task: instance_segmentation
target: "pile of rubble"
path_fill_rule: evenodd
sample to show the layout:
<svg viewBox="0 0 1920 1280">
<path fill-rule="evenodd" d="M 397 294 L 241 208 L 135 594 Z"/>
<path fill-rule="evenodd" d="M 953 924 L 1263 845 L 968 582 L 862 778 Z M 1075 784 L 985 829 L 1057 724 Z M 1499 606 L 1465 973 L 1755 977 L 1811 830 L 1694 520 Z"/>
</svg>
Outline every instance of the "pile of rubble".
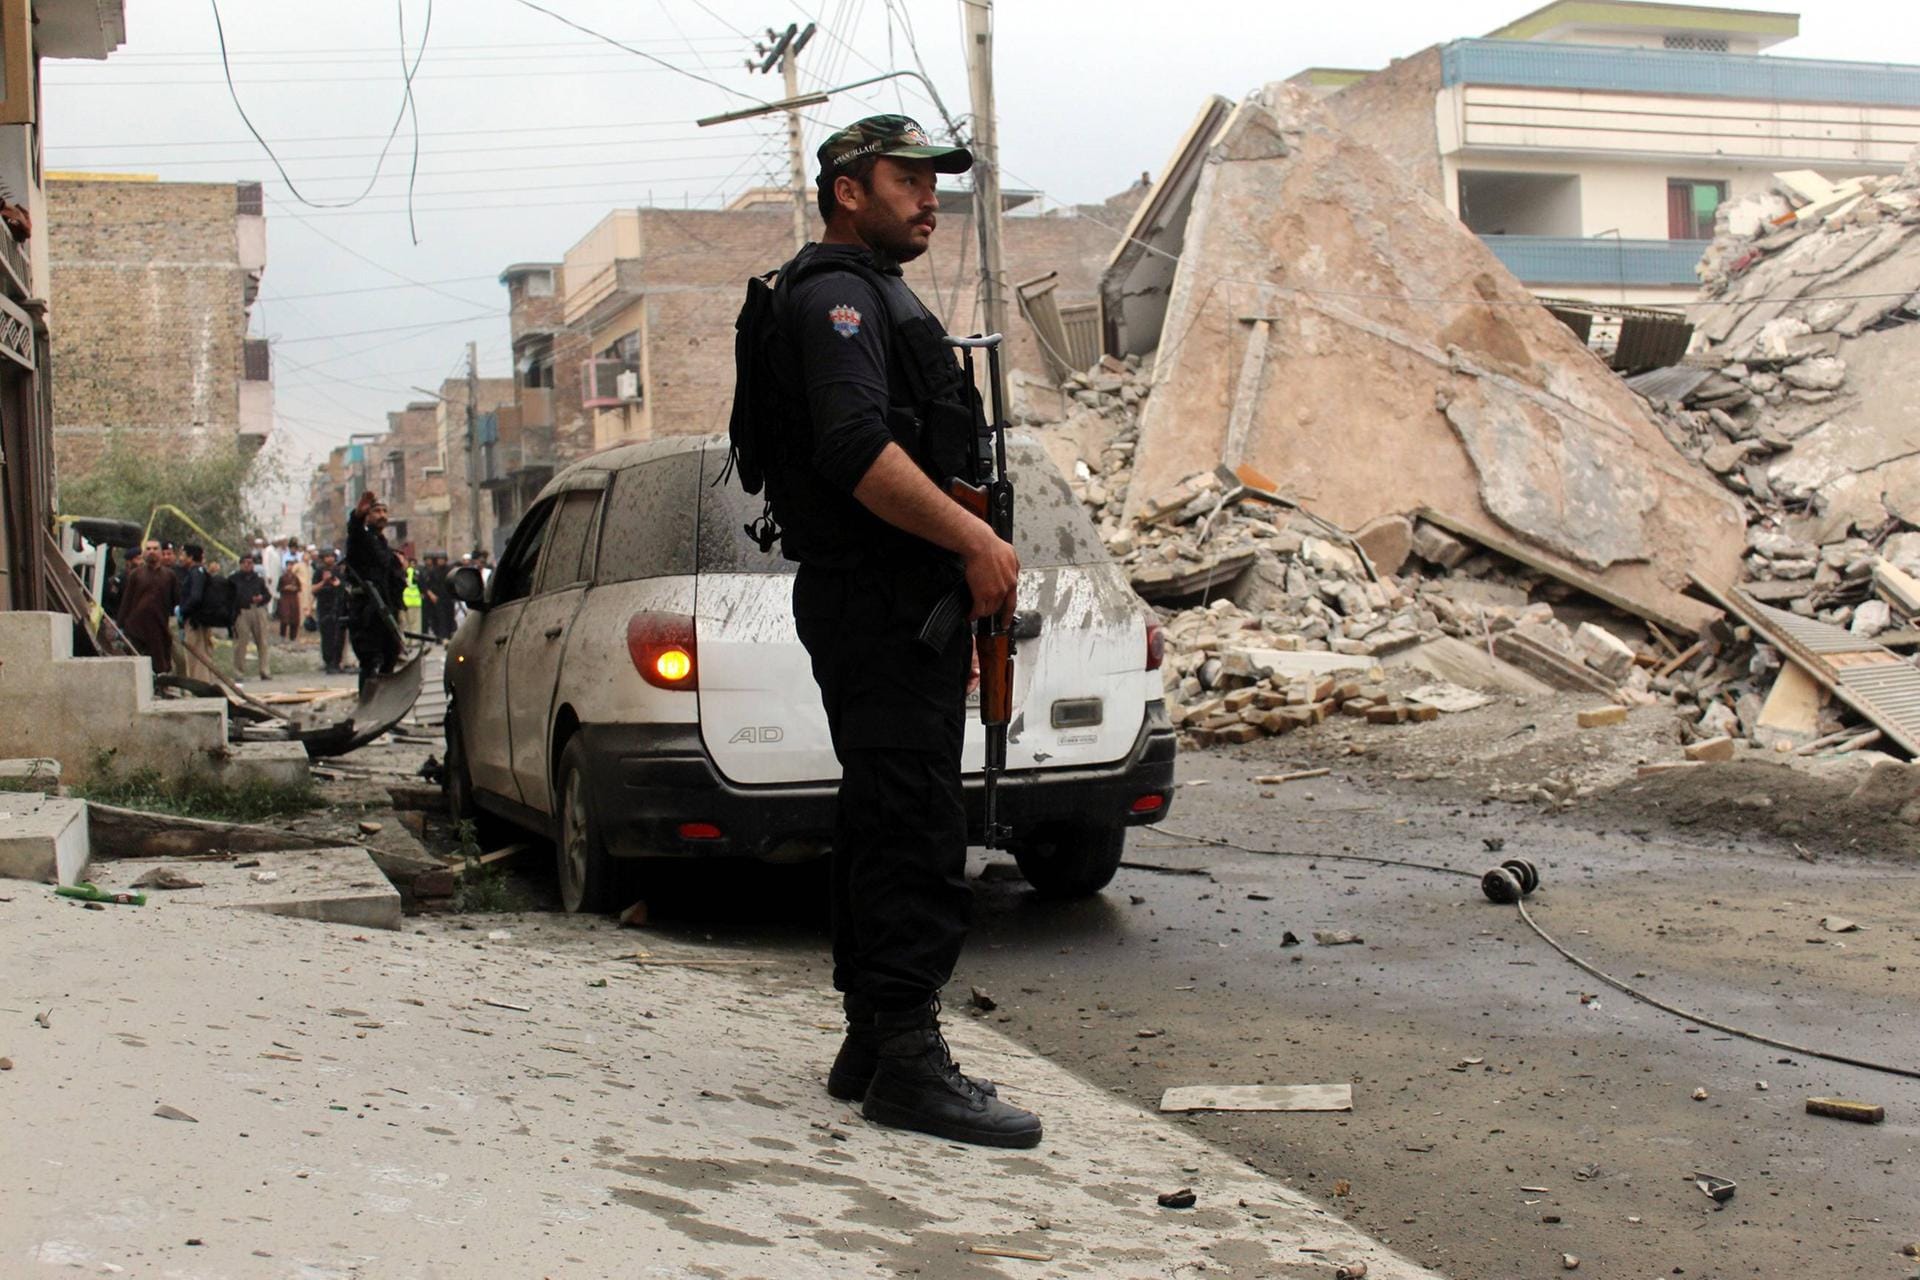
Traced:
<svg viewBox="0 0 1920 1280">
<path fill-rule="evenodd" d="M 1910 411 L 1920 378 L 1920 234 L 1920 164 L 1920 157 L 1901 175 L 1852 179 L 1836 186 L 1808 170 L 1777 175 L 1769 191 L 1727 204 L 1719 214 L 1719 235 L 1703 260 L 1698 350 L 1684 364 L 1628 380 L 1660 411 L 1670 440 L 1742 498 L 1749 516 L 1746 590 L 1753 598 L 1869 636 L 1904 627 L 1913 611 L 1898 580 L 1920 569 L 1920 539 L 1902 531 L 1920 526 L 1920 424 Z"/>
</svg>

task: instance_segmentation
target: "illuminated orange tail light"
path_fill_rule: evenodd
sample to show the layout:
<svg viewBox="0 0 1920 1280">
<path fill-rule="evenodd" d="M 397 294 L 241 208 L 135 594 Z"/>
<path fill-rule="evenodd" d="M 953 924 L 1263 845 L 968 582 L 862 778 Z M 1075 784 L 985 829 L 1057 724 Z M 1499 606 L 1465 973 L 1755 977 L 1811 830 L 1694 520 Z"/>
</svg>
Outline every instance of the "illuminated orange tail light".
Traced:
<svg viewBox="0 0 1920 1280">
<path fill-rule="evenodd" d="M 690 616 L 658 612 L 643 612 L 630 617 L 626 638 L 630 658 L 638 674 L 649 684 L 668 690 L 695 690 L 698 686 L 698 665 L 694 620 Z"/>
</svg>

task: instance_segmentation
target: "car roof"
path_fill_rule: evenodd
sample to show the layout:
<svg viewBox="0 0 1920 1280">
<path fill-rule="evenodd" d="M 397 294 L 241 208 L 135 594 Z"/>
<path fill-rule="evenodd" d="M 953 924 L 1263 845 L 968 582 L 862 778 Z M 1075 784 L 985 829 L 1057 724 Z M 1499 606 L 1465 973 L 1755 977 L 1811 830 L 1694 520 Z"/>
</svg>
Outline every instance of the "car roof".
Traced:
<svg viewBox="0 0 1920 1280">
<path fill-rule="evenodd" d="M 671 436 L 614 446 L 582 458 L 562 469 L 543 487 L 536 501 L 561 492 L 604 486 L 612 474 L 637 465 L 701 450 L 725 438 L 717 434 Z"/>
</svg>

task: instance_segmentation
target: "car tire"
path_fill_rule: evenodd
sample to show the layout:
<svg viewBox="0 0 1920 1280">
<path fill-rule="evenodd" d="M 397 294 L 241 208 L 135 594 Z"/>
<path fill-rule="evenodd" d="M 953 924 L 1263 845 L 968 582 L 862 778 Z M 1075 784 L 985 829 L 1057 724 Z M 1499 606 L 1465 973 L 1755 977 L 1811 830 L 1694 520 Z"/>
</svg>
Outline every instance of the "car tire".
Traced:
<svg viewBox="0 0 1920 1280">
<path fill-rule="evenodd" d="M 1011 850 L 1026 881 L 1043 897 L 1064 900 L 1083 898 L 1098 893 L 1111 882 L 1122 860 L 1126 831 L 1125 826 L 1066 822 L 1042 825 L 1015 838 Z"/>
<path fill-rule="evenodd" d="M 557 882 L 561 905 L 568 914 L 600 913 L 610 909 L 619 876 L 617 867 L 607 854 L 593 811 L 585 766 L 586 749 L 577 736 L 568 742 L 562 753 L 554 784 Z"/>
<path fill-rule="evenodd" d="M 450 700 L 445 711 L 444 726 L 446 744 L 443 765 L 444 773 L 443 790 L 449 815 L 456 825 L 464 822 L 472 824 L 475 840 L 483 850 L 508 842 L 514 834 L 501 819 L 479 807 L 467 762 L 465 746 L 456 705 Z"/>
</svg>

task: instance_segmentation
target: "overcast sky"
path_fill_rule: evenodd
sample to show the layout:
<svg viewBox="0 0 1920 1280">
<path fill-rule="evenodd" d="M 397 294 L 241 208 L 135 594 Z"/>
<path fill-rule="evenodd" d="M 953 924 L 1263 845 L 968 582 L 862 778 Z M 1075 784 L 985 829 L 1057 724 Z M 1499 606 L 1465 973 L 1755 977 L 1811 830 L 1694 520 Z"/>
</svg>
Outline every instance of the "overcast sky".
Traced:
<svg viewBox="0 0 1920 1280">
<path fill-rule="evenodd" d="M 717 206 L 749 187 L 785 181 L 785 128 L 775 119 L 696 129 L 694 118 L 779 95 L 779 77 L 750 74 L 742 62 L 765 27 L 817 21 L 822 31 L 800 57 L 803 89 L 837 85 L 912 64 L 915 48 L 951 114 L 967 113 L 958 0 L 539 0 L 541 5 L 661 60 L 615 49 L 515 0 L 440 0 L 413 86 L 420 135 L 413 243 L 405 209 L 413 143 L 410 120 L 374 177 L 380 145 L 401 107 L 401 19 L 410 56 L 420 50 L 427 0 L 227 0 L 219 6 L 241 104 L 308 200 L 326 205 L 372 191 L 350 209 L 301 206 L 243 123 L 224 83 L 210 0 L 126 0 L 128 40 L 106 63 L 48 63 L 44 101 L 48 168 L 150 173 L 172 180 L 265 182 L 270 252 L 252 332 L 275 339 L 278 418 L 270 448 L 300 476 L 351 432 L 383 429 L 385 413 L 459 369 L 467 340 L 478 342 L 483 375 L 509 372 L 501 268 L 511 262 L 555 259 L 612 208 L 640 204 Z M 1234 96 L 1310 65 L 1370 67 L 1452 38 L 1483 34 L 1533 8 L 1526 0 L 1354 0 L 1335 6 L 1284 0 L 1003 0 L 996 6 L 997 90 L 1006 185 L 1041 189 L 1056 203 L 1100 200 L 1161 164 L 1207 93 Z M 1803 35 L 1775 51 L 1791 56 L 1920 62 L 1920 29 L 1910 0 L 1811 0 L 1801 6 Z M 900 80 L 810 110 L 809 154 L 830 123 L 904 108 L 935 130 L 939 116 L 916 85 Z M 289 500 L 282 525 L 296 529 L 299 503 Z M 1796 7 L 1752 0 L 1744 8 L 1791 11 Z"/>
</svg>

